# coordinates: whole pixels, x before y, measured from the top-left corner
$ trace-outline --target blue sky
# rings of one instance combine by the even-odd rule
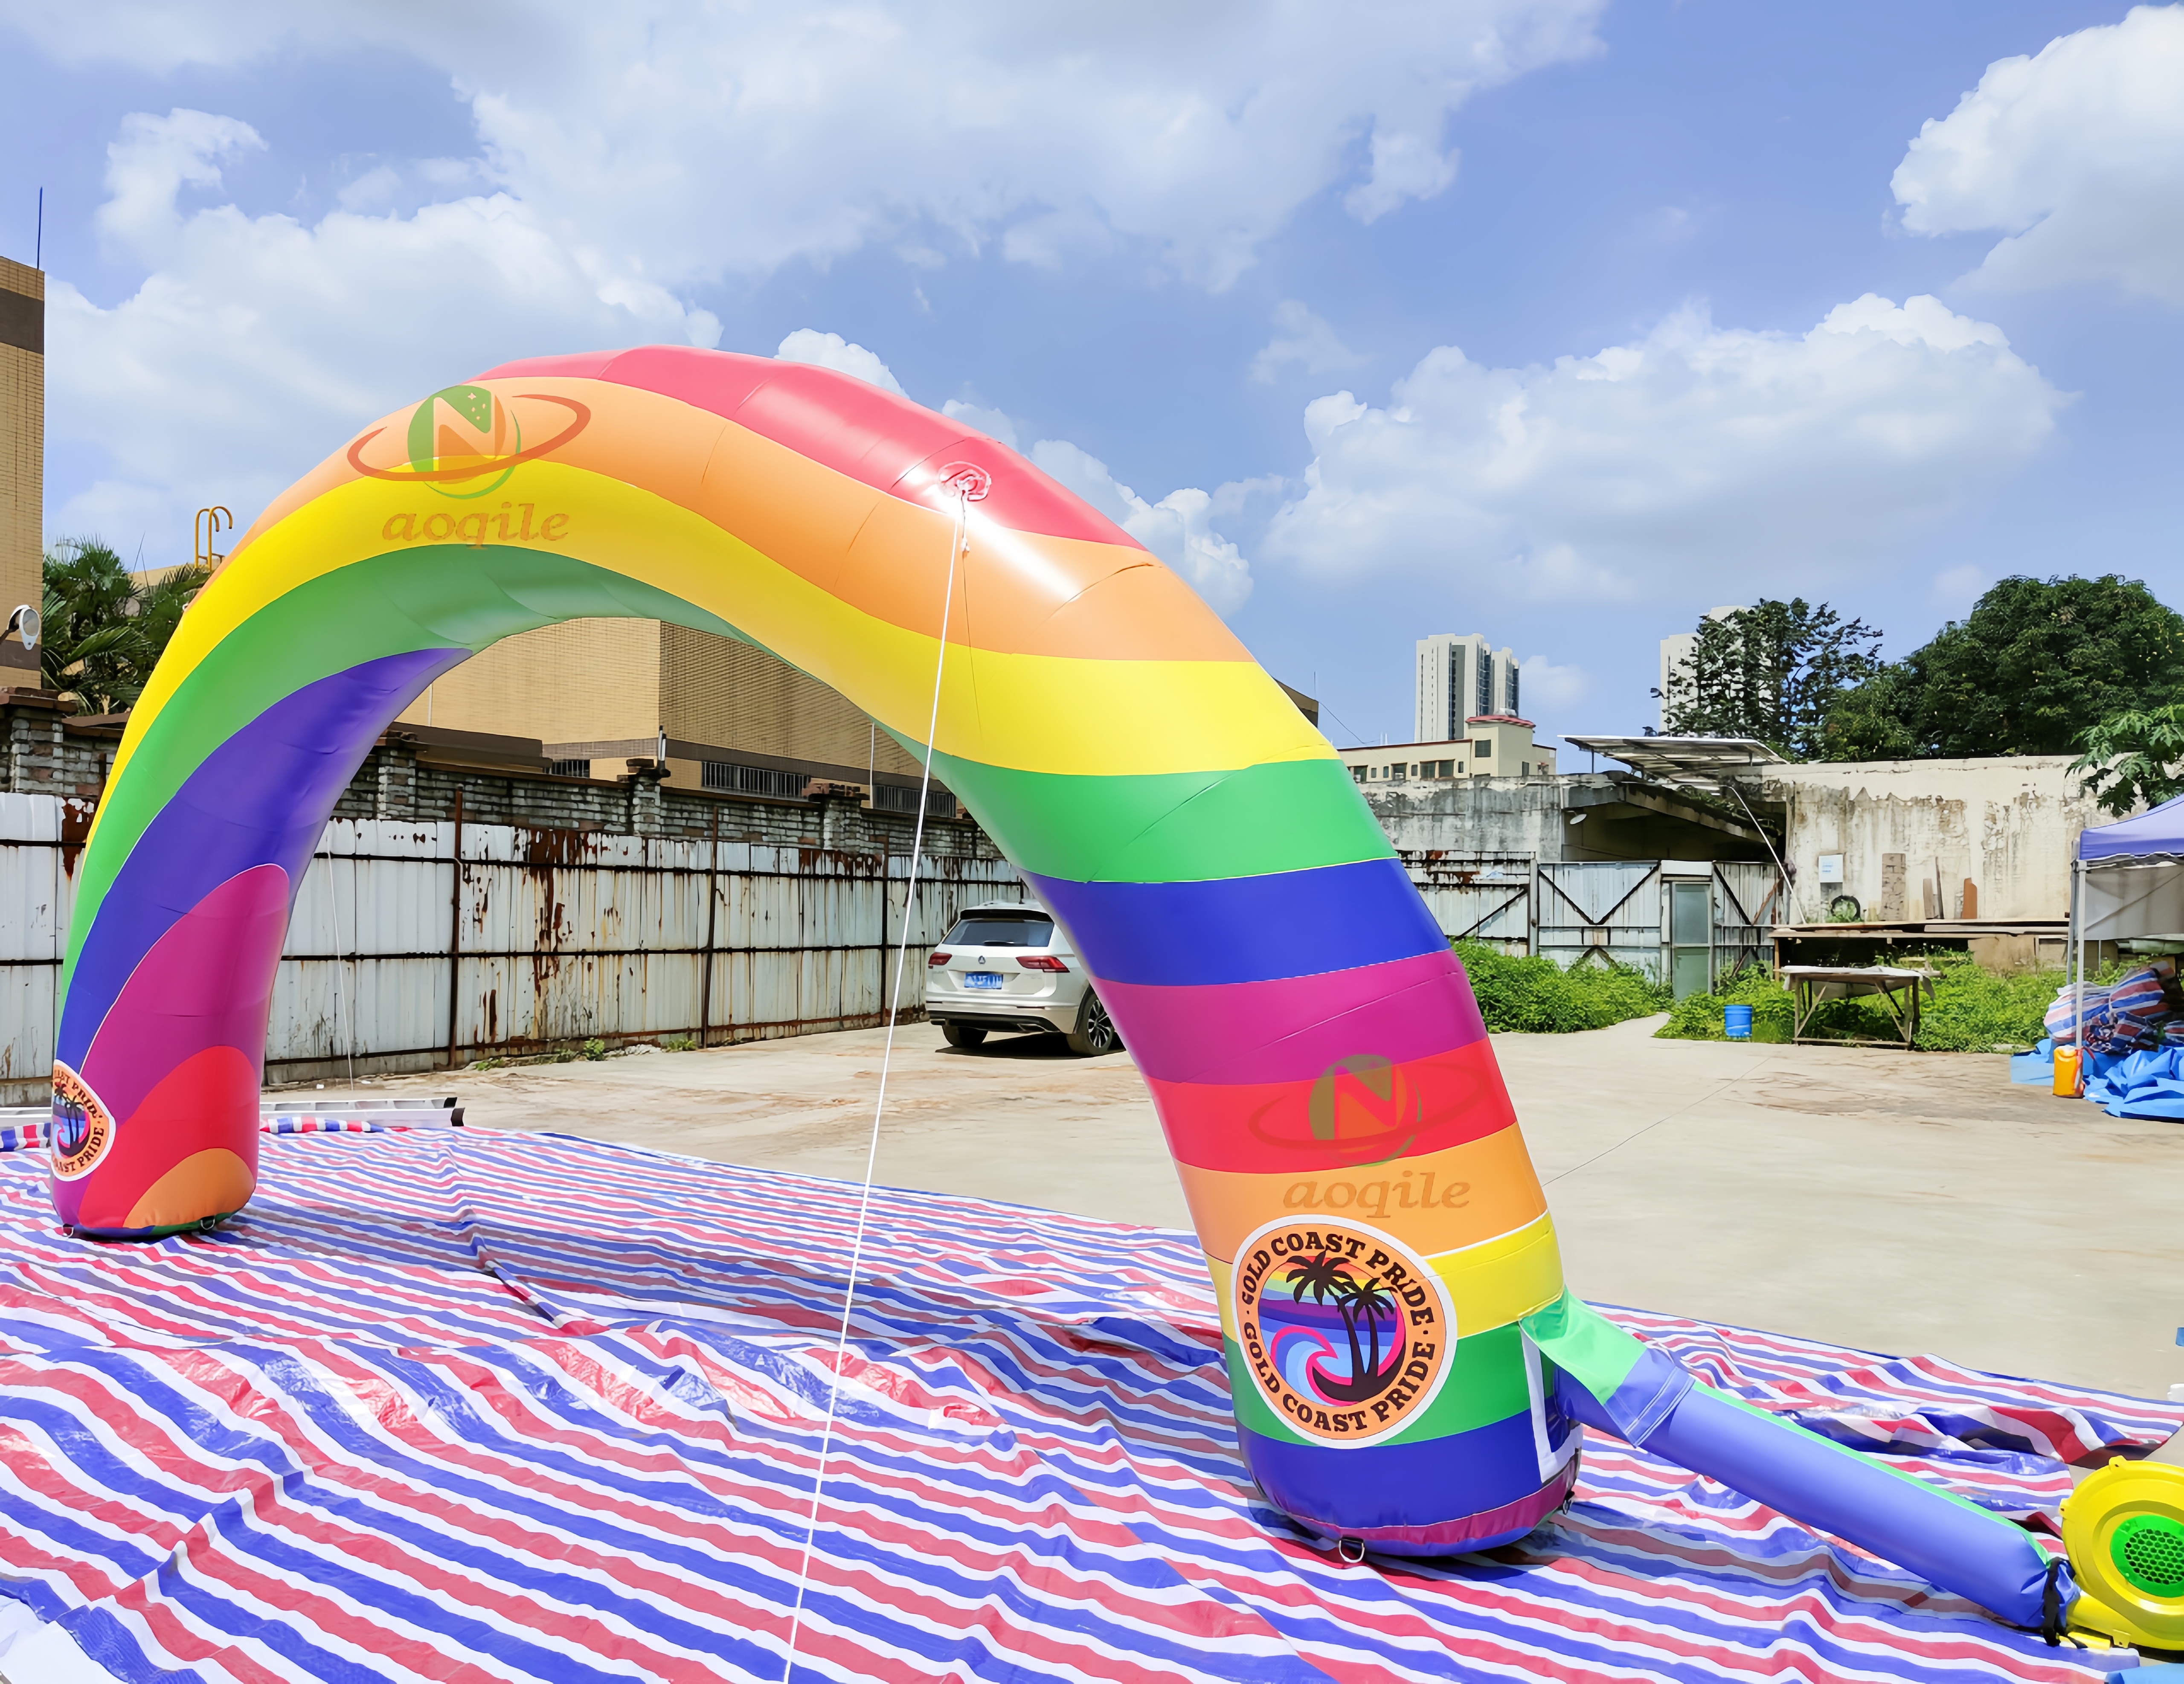
[[[1186,572],[1277,675],[1325,697],[1338,742],[1407,735],[1411,643],[1429,631],[1483,632],[1527,659],[1527,710],[1551,730],[1631,731],[1651,721],[1656,642],[1713,604],[1802,592],[1882,627],[1901,654],[2005,573],[2123,571],[2183,607],[2184,488],[2184,8],[2018,3],[1782,7],[1726,0],[1453,0],[1358,10],[1280,3],[1030,9],[982,3],[828,8],[540,3],[404,19],[387,6],[0,0],[0,252],[30,259],[36,188],[47,188],[49,534],[99,533],[150,564],[187,554],[191,509],[220,500],[242,517],[377,414],[505,357],[665,338],[828,360],[1000,431]]]

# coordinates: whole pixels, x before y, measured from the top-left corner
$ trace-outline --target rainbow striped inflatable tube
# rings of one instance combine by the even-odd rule
[[[504,636],[582,616],[648,616],[753,641],[833,687],[922,753],[944,624],[948,642],[933,763],[1068,928],[1152,1090],[1217,1291],[1244,1456],[1269,1498],[1313,1533],[1387,1552],[1439,1554],[1489,1547],[1527,1531],[1568,1496],[1579,1441],[1573,1410],[1637,1441],[1694,1417],[1690,1379],[1566,1296],[1554,1230],[1465,978],[1340,762],[1215,616],[1130,537],[1001,445],[866,384],[820,369],[685,349],[652,349],[505,365],[368,429],[270,505],[198,598],[134,715],[81,862],[58,1034],[52,1191],[63,1222],[99,1237],[156,1236],[234,1213],[253,1191],[269,998],[292,899],[331,809],[380,733],[440,674]],[[1834,1484],[1893,1478],[1814,1437],[1766,1425],[1833,1466]]]

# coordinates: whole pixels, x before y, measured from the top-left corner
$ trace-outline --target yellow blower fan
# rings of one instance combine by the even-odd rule
[[[2061,1508],[2062,1531],[2073,1574],[2084,1593],[2070,1611],[2070,1625],[2128,1646],[2184,1650],[2184,1468],[2163,1462],[2114,1460],[2085,1480]]]

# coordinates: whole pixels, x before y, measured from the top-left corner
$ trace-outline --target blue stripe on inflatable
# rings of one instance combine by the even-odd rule
[[[1942,1492],[1820,1436],[1698,1385],[1687,1391],[1643,1440],[1646,1449],[1813,1526],[1875,1548],[1881,1540],[1895,1564],[1972,1599],[2018,1625],[2038,1627],[2049,1558],[2026,1535]],[[1617,1423],[1571,1375],[1557,1375],[1557,1391],[1568,1412],[1584,1424],[1621,1436]],[[2061,1592],[2065,1606],[2075,1592],[2066,1570]]]
[[[1348,970],[1446,950],[1448,944],[1397,860],[1375,860],[1264,876],[1168,884],[1084,883],[1028,874],[1037,895],[1063,921],[1095,975],[1105,980],[1150,984],[1203,985],[1272,980]]]
[[[1532,1417],[1527,1410],[1464,1432],[1413,1445],[1385,1444],[1346,1448],[1339,1460],[1311,1453],[1316,1447],[1264,1436],[1239,1425],[1238,1432],[1250,1469],[1268,1496],[1286,1514],[1305,1518],[1344,1514],[1356,1530],[1424,1525],[1423,1510],[1455,1517],[1487,1513],[1534,1495],[1540,1487]],[[1421,1490],[1430,1491],[1431,1503],[1421,1505]],[[1472,1542],[1466,1550],[1489,1547]]]

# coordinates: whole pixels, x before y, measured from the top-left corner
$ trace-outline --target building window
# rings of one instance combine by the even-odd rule
[[[1349,768],[1355,781],[1361,783],[1368,781],[1369,768],[1362,766],[1354,766]]]
[[[1474,758],[1483,759],[1490,758],[1492,755],[1492,742],[1490,739],[1479,740],[1474,746],[1473,754]]]
[[[701,762],[701,784],[704,789],[719,792],[755,795],[780,799],[803,800],[809,780],[806,774],[710,761]]]
[[[1444,760],[1437,762],[1437,774],[1440,778],[1446,778],[1454,776],[1455,767],[1455,761]]]
[[[915,814],[917,808],[917,789],[896,786],[878,786],[872,791],[872,804],[876,810]],[[928,792],[927,813],[931,817],[953,817],[956,811],[956,797],[944,790],[936,789]]]
[[[563,759],[550,761],[549,767],[549,775],[588,779],[591,777],[591,760],[588,759]]]

